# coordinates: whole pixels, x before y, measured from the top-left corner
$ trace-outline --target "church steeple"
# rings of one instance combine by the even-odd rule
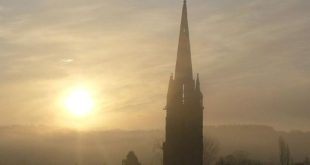
[[[184,0],[184,2],[182,12],[182,16],[180,28],[180,32],[178,49],[176,66],[175,71],[175,80],[180,81],[182,84],[186,82],[194,80],[193,79],[192,67],[191,56],[191,51],[190,44],[189,31],[187,13],[187,4],[186,0]]]
[[[200,89],[200,82],[198,74],[196,82],[193,78],[189,32],[187,13],[187,5],[186,0],[184,0],[181,23],[180,28],[179,41],[175,74],[170,76],[167,98],[167,103],[165,108],[166,112],[166,138],[163,147],[163,165],[203,165],[203,98]]]

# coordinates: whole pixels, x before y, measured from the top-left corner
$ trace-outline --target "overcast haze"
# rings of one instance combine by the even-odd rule
[[[181,0],[166,1],[162,0],[67,0],[60,1],[47,0],[0,0],[0,125],[52,125],[69,127],[77,122],[106,129],[164,129],[165,113],[162,109],[165,105],[169,76],[174,71],[182,3]],[[261,124],[270,125],[278,129],[295,129],[310,130],[310,58],[309,54],[310,50],[310,0],[189,0],[188,4],[193,66],[195,73],[199,72],[204,96],[205,116],[205,124]],[[80,121],[69,117],[60,103],[64,94],[73,87],[81,84],[92,90],[96,101],[96,108],[92,115]]]

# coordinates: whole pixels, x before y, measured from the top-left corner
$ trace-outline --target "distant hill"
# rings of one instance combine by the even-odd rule
[[[101,164],[116,165],[121,163],[121,161],[126,155],[129,150],[134,150],[144,165],[158,165],[161,158],[160,144],[161,144],[164,136],[162,131],[157,130],[141,131],[124,131],[120,130],[102,131],[81,132],[65,129],[54,128],[42,126],[35,127],[23,126],[11,126],[9,127],[0,127],[0,164],[11,165],[43,165],[73,165],[78,164],[96,165]],[[302,132],[298,131],[288,132],[280,132],[275,130],[271,127],[255,125],[245,125],[234,126],[229,125],[225,126],[209,126],[205,128],[205,133],[219,142],[220,146],[220,155],[226,155],[238,151],[245,151],[249,153],[251,157],[262,160],[276,162],[278,158],[278,137],[283,136],[289,144],[295,160],[303,159],[306,156],[310,156],[310,132]]]
[[[310,156],[310,132],[293,131],[291,132],[280,132],[275,130],[271,127],[267,126],[253,125],[236,125],[234,126],[230,125],[225,126],[214,126],[205,128],[205,132],[220,142],[220,147],[221,151],[220,154],[225,155],[229,154],[235,151],[241,150],[242,151],[246,151],[254,158],[267,161],[277,161],[279,152],[278,141],[280,135],[286,140],[290,147],[293,156],[295,161],[303,160],[306,156]]]

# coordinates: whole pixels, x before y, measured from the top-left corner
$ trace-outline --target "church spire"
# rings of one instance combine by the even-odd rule
[[[187,5],[186,0],[184,0],[184,2],[182,12],[182,16],[180,30],[179,43],[178,47],[177,60],[175,71],[175,79],[180,82],[183,83],[194,80],[193,79],[192,67],[191,56],[190,42],[189,35],[189,31],[187,13]]]
[[[186,0],[184,0],[181,23],[180,28],[180,32],[176,66],[175,70],[175,74],[170,76],[169,87],[168,89],[166,109],[166,126],[165,141],[163,145],[163,165],[203,165],[203,97],[200,88],[200,82],[198,74],[196,81],[193,78],[191,55],[189,33],[187,13],[187,5]]]

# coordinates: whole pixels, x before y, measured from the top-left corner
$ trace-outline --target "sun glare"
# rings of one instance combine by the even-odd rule
[[[66,100],[65,105],[68,111],[74,115],[78,117],[82,117],[87,115],[91,112],[94,107],[94,102],[91,96],[89,91],[85,89],[75,89],[69,94]]]

